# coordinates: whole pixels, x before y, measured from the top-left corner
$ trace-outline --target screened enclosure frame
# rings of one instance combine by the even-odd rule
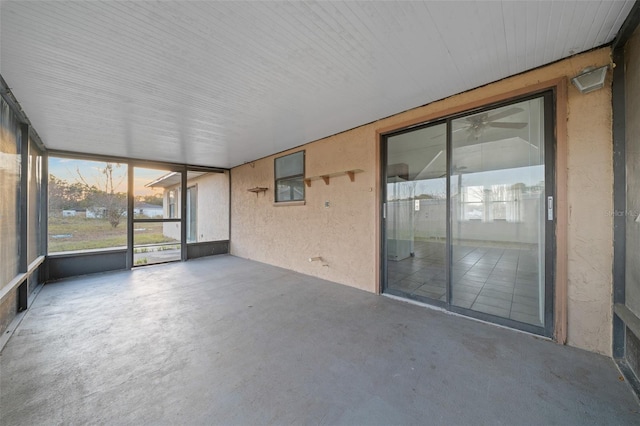
[[[11,149],[15,158],[16,175],[14,183],[6,186],[15,190],[15,199],[4,199],[7,215],[3,220],[15,220],[15,226],[4,226],[3,231],[13,232],[11,236],[1,235],[0,239],[14,240],[13,261],[3,254],[1,268],[6,271],[13,270],[9,275],[3,276],[3,280],[0,284],[0,303],[4,305],[15,296],[15,305],[7,309],[16,313],[27,309],[30,295],[39,284],[43,282],[42,266],[45,260],[47,242],[46,231],[46,199],[47,183],[45,178],[47,167],[47,151],[38,134],[32,127],[28,119],[13,96],[5,81],[0,77],[0,99],[2,100],[3,130],[13,142]],[[4,127],[5,121],[12,122],[12,126]],[[3,140],[3,144],[11,141]],[[9,149],[9,145],[2,147]]]
[[[134,224],[139,223],[160,223],[167,222],[180,224],[180,252],[179,261],[185,261],[190,258],[189,246],[208,244],[224,243],[225,248],[205,251],[210,254],[228,253],[229,234],[225,240],[213,241],[205,243],[195,243],[187,242],[186,228],[186,202],[187,172],[192,171],[210,173],[226,173],[229,177],[229,169],[153,161],[83,153],[55,150],[49,150],[47,156],[88,161],[109,162],[118,163],[127,167],[127,184],[126,233],[127,237],[126,248],[107,248],[88,251],[86,250],[61,253],[47,253],[47,258],[55,259],[57,258],[81,256],[91,253],[93,260],[88,259],[85,261],[96,264],[101,262],[100,254],[124,252],[126,258],[123,267],[118,269],[130,269],[134,266]],[[171,172],[177,172],[181,174],[180,185],[180,217],[156,219],[150,218],[135,218],[134,212],[135,198],[134,168],[156,169]],[[230,191],[231,181],[228,177],[228,186]],[[46,240],[48,238],[46,229],[44,235]],[[226,198],[224,202],[229,202],[231,198]],[[226,218],[226,222],[230,222],[230,218]]]

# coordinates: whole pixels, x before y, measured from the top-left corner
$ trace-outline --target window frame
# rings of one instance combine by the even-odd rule
[[[304,202],[306,198],[305,182],[306,168],[306,150],[301,150],[274,158],[274,203],[280,204],[287,203],[291,203]],[[302,174],[287,175],[278,178],[278,160],[292,156],[302,153]],[[293,180],[295,179],[300,179],[302,183],[302,198],[296,199],[280,200],[278,196],[279,193],[278,188],[278,183],[285,181]]]
[[[44,208],[46,209],[46,215],[44,219],[46,222],[46,231],[44,237],[46,243],[44,256],[55,258],[56,257],[60,258],[70,256],[81,256],[91,253],[110,252],[126,250],[127,243],[126,239],[129,232],[128,205],[130,197],[128,191],[129,165],[127,160],[114,157],[52,150],[48,150],[46,158],[46,171],[43,177],[43,182],[46,181],[46,200]],[[119,225],[125,237],[125,241],[124,245],[115,245],[97,248],[85,248],[66,250],[51,250],[51,238],[52,232],[50,228],[51,222],[51,193],[50,180],[51,176],[55,176],[50,166],[52,160],[60,160],[78,162],[87,162],[99,164],[106,163],[116,163],[123,167],[123,180],[125,188],[125,207],[124,211],[121,215]],[[106,208],[96,208],[94,218],[98,218],[105,219]],[[72,163],[77,167],[78,163]],[[84,211],[90,211],[89,207]],[[67,179],[59,179],[64,181]]]
[[[465,187],[461,197],[461,213],[460,220],[466,222],[472,222],[476,221],[485,222],[523,223],[517,210],[519,201],[518,196],[514,196],[513,189],[506,188],[503,184],[486,186],[484,185],[478,185]],[[466,206],[481,205],[482,218],[474,218],[470,217]],[[496,205],[504,205],[505,218],[497,218],[495,212]],[[482,194],[482,196],[478,196],[479,200],[473,200],[469,201],[470,196],[469,192],[470,188]],[[499,192],[495,188],[502,185],[504,191],[499,199],[495,199],[495,194]]]

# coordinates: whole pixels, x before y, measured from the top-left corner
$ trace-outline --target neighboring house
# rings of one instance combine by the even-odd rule
[[[191,172],[187,174],[186,212],[187,243],[227,240],[229,227],[228,216],[228,193],[229,189],[227,177],[221,173]],[[169,219],[180,218],[181,204],[180,186],[181,174],[177,172],[171,172],[144,186],[151,188],[163,188],[163,204],[162,209],[163,217]],[[178,223],[166,221],[163,225],[163,235],[180,241],[180,228]]]
[[[162,205],[158,205],[145,203],[137,203],[134,207],[134,215],[139,216],[137,215],[144,216],[151,218],[161,218],[163,215],[164,209]]]
[[[101,219],[105,217],[106,212],[106,208],[102,207],[91,207],[86,210],[86,218],[97,219]]]

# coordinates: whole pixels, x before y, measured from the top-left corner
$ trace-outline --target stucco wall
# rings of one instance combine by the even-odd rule
[[[449,115],[486,100],[493,102],[504,94],[558,78],[570,78],[587,66],[608,64],[610,50],[606,48],[580,55],[521,75],[516,76],[320,140],[291,151],[306,149],[306,177],[352,169],[362,169],[352,184],[346,176],[333,178],[327,186],[321,181],[314,181],[312,187],[306,189],[306,206],[275,207],[273,203],[273,156],[234,168],[231,172],[232,188],[232,208],[231,251],[234,255],[272,264],[373,292],[378,290],[379,166],[379,131],[402,127],[409,123]],[[612,217],[606,213],[612,210],[612,184],[611,91],[608,83],[605,89],[583,95],[570,85],[567,96],[566,138],[558,138],[568,155],[568,229],[558,229],[567,234],[568,281],[556,283],[568,289],[568,344],[606,354],[611,353],[612,231]],[[258,186],[270,188],[266,193],[257,195],[246,190]],[[321,256],[327,266],[319,262],[309,262],[308,257]],[[331,204],[325,209],[325,200]]]
[[[197,186],[197,241],[201,242],[229,240],[229,189],[228,172],[224,173],[209,173],[188,181],[188,186]]]
[[[260,160],[231,170],[232,190],[232,216],[231,249],[234,255],[272,264],[370,291],[375,291],[376,263],[376,239],[374,214],[376,210],[376,157],[375,130],[369,125],[306,146],[306,177],[361,168],[362,173],[357,173],[353,183],[346,175],[332,178],[328,186],[321,180],[316,180],[305,191],[306,205],[274,206],[274,157]],[[256,187],[269,187],[265,193],[253,193],[246,190]],[[308,258],[321,256],[325,262],[309,262]],[[325,201],[329,201],[329,208],[324,208]]]
[[[611,73],[609,73],[605,89],[582,95],[571,85],[569,90],[567,126],[568,140],[568,197],[569,205],[568,260],[569,281],[568,286],[568,344],[611,355],[612,335],[612,273],[613,251],[613,165],[611,96],[610,83]],[[608,49],[599,61],[592,61],[600,66],[609,63]]]
[[[196,217],[197,225],[196,234],[197,242],[223,241],[229,239],[229,172],[225,171],[224,173],[207,173],[196,178],[188,179],[187,188],[196,187]],[[163,223],[163,235],[180,241],[180,225],[175,223]],[[164,195],[165,214],[168,218],[168,190],[174,190],[176,194],[176,210],[181,212],[181,201],[179,184],[165,189]]]

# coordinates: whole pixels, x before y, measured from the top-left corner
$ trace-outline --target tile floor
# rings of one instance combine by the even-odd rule
[[[472,244],[467,243],[453,247],[452,284],[452,305],[490,314],[542,327],[539,315],[538,262],[537,247],[529,245],[518,246],[511,244],[505,246]],[[430,242],[416,241],[414,245],[415,256],[399,261],[388,261],[388,281],[390,289],[402,292],[410,298],[418,296],[445,302],[445,242]]]

